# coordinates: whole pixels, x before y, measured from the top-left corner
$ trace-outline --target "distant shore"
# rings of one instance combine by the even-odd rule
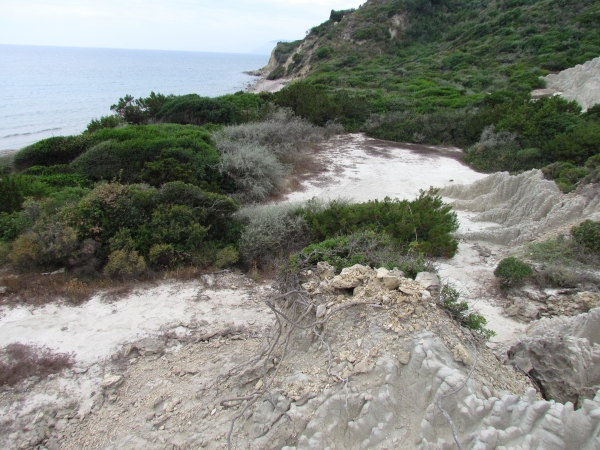
[[[271,92],[277,92],[285,87],[290,81],[290,79],[285,79],[285,78],[274,80],[269,80],[263,77],[248,85],[246,91],[250,93]]]

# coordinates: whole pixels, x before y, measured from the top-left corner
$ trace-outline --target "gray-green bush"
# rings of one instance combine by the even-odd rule
[[[307,224],[303,218],[295,214],[298,205],[289,204],[285,205],[258,205],[245,207],[235,215],[246,224],[240,239],[240,251],[243,261],[247,264],[255,264],[259,267],[265,267],[277,259],[283,258],[293,252],[298,251],[310,242]]]

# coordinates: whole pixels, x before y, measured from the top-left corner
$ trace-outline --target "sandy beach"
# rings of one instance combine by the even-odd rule
[[[268,80],[265,78],[261,78],[254,83],[248,85],[247,92],[251,93],[270,92],[272,93],[277,92],[285,87],[290,81],[290,79],[286,79]]]

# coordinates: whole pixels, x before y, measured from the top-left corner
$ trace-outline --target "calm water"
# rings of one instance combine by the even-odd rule
[[[105,49],[21,46],[0,45],[0,150],[18,149],[44,138],[52,136],[77,134],[82,132],[91,119],[110,114],[110,106],[127,94],[146,97],[152,91],[165,94],[184,94],[195,93],[205,96],[217,96],[242,90],[255,79],[242,72],[263,67],[269,61],[267,55]]]

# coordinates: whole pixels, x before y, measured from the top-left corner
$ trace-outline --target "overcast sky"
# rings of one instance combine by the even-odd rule
[[[304,37],[306,30],[327,20],[331,9],[345,9],[357,7],[364,1],[340,0],[164,0],[2,0],[0,18],[0,44],[44,45],[63,46],[142,49],[180,50],[245,53],[267,46],[271,41],[300,39]]]

